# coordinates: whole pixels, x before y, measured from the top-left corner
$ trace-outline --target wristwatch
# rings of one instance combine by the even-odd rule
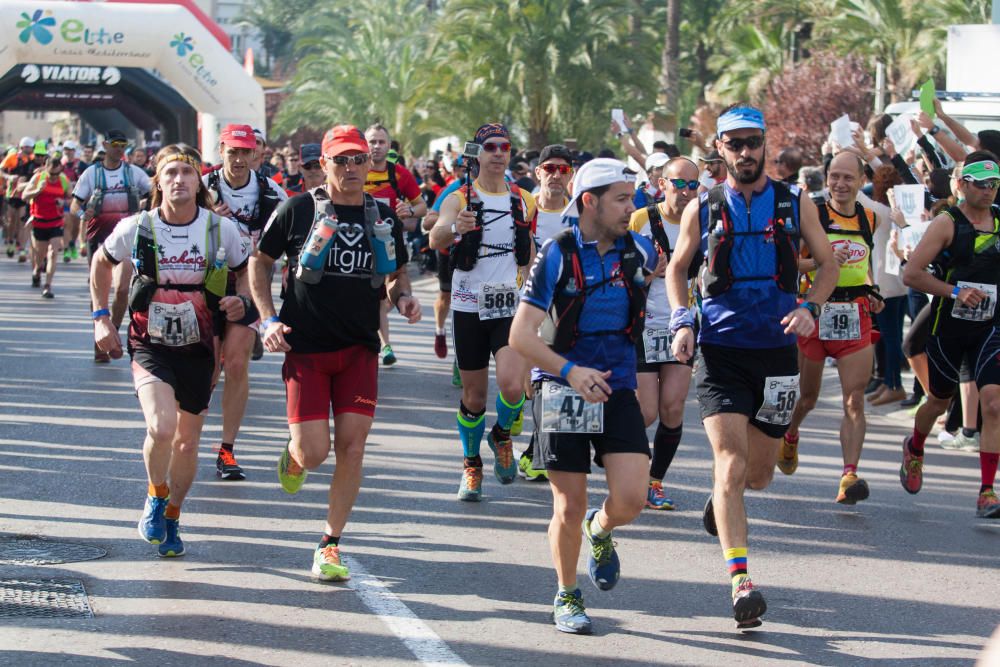
[[[819,318],[821,309],[820,305],[812,302],[804,301],[800,307],[805,309],[813,316],[814,320]]]
[[[935,126],[928,131],[929,135],[933,136],[940,132],[940,127],[935,125]]]

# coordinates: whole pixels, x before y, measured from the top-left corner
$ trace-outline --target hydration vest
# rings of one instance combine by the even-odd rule
[[[476,229],[464,234],[452,249],[450,255],[452,268],[468,272],[472,270],[480,258],[479,253],[480,247],[485,245],[491,252],[481,257],[486,258],[506,254],[509,250],[483,243],[483,202],[470,182],[463,187],[465,197],[470,207],[476,214]],[[516,184],[509,184],[511,215],[514,221],[514,252],[516,264],[520,266],[526,266],[530,259],[532,240],[532,222],[525,219],[520,190]]]
[[[861,203],[856,201],[855,204],[855,215],[859,222],[860,230],[847,230],[839,229],[831,230],[832,221],[829,214],[829,210],[826,202],[817,206],[819,216],[819,220],[825,232],[828,234],[832,232],[836,234],[851,235],[861,236],[869,248],[870,255],[874,248],[873,233],[871,223],[868,216],[868,211],[863,207]]]
[[[277,193],[271,189],[267,178],[257,171],[252,171],[253,176],[257,179],[258,188],[257,213],[255,220],[246,225],[251,232],[262,230],[281,201]],[[224,201],[220,181],[222,168],[209,172],[208,183],[208,188],[215,191],[220,202]]]
[[[94,191],[91,197],[95,214],[100,214],[102,211],[104,199],[108,191],[107,180],[103,163],[95,162],[95,184]],[[140,197],[138,188],[131,183],[131,167],[129,163],[121,162],[123,182],[127,198],[128,214],[135,214],[139,209]]]
[[[670,246],[669,238],[665,230],[658,204],[655,203],[646,207],[651,232],[654,240],[659,247],[661,252],[667,255],[668,262],[672,255],[672,249]],[[700,265],[700,259],[697,261],[692,261],[688,268],[688,278],[691,279],[697,276]]]
[[[703,295],[718,296],[730,289],[734,282],[772,279],[780,291],[796,294],[798,285],[798,249],[799,229],[794,215],[793,198],[787,184],[772,180],[774,203],[774,214],[766,230],[736,232],[726,201],[724,184],[718,184],[709,190],[707,200],[709,208],[708,217],[708,244],[704,265],[701,271],[701,290]],[[736,238],[742,236],[772,237],[776,254],[775,270],[773,274],[738,276],[733,273],[730,257]]]
[[[569,228],[559,232],[553,239],[559,246],[562,259],[561,273],[554,290],[552,305],[541,328],[542,337],[556,353],[563,353],[572,348],[581,336],[626,335],[633,343],[642,332],[647,292],[644,277],[642,256],[631,233],[627,233],[624,238],[625,247],[621,250],[620,275],[610,277],[594,285],[587,285],[574,228]],[[624,329],[587,332],[580,332],[579,323],[588,292],[592,292],[616,278],[623,280],[629,299],[629,322]]]
[[[989,266],[983,266],[985,260],[980,253],[984,248],[977,247],[978,238],[987,238],[991,234],[978,232],[971,222],[958,207],[954,206],[945,210],[953,222],[953,238],[949,246],[942,250],[932,263],[939,278],[953,285],[960,281],[984,282],[975,278],[981,277],[984,268],[1000,275],[1000,269],[995,268],[995,258],[988,260]],[[990,209],[994,220],[994,230],[995,242],[1000,240],[1000,206],[994,205]],[[986,248],[990,243],[986,242]]]

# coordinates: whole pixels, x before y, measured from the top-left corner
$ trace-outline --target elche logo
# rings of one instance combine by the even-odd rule
[[[38,9],[31,15],[21,11],[21,18],[15,25],[19,31],[18,38],[21,42],[27,44],[33,39],[43,46],[51,43],[57,33],[65,42],[73,44],[82,43],[89,46],[98,46],[122,44],[124,40],[124,32],[111,32],[102,27],[87,26],[83,21],[76,19],[68,19],[59,24],[52,11]]]
[[[174,34],[168,46],[175,51],[177,55],[190,69],[196,80],[209,86],[216,86],[218,82],[211,71],[205,67],[205,59],[197,50],[197,45],[194,38],[183,32]]]
[[[869,249],[867,245],[855,241],[844,239],[831,242],[831,246],[833,250],[846,247],[849,253],[847,261],[851,263],[863,260],[867,257]]]
[[[65,83],[98,85],[102,84],[110,86],[118,84],[121,79],[121,71],[115,67],[88,67],[53,65],[42,65],[28,64],[21,70],[21,77],[26,84],[43,83]]]

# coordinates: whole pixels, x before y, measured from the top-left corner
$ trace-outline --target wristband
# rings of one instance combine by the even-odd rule
[[[813,318],[815,320],[819,318],[821,311],[820,305],[809,301],[805,301],[801,304],[800,308],[807,310]]]
[[[940,127],[935,125],[935,126],[928,131],[928,135],[934,136],[939,133],[941,128]]]
[[[675,334],[682,328],[693,328],[694,322],[694,315],[687,307],[680,307],[672,310],[669,328],[672,335]]]
[[[559,373],[561,378],[568,381],[568,374],[576,364],[571,361],[567,361],[562,368]]]
[[[280,323],[280,318],[276,315],[270,317],[263,321],[264,329],[268,328],[271,325],[275,323]]]
[[[103,308],[92,312],[92,316],[95,321],[101,317],[106,316],[110,317],[110,312],[108,308]]]
[[[957,286],[955,286],[952,291],[950,297],[951,299],[956,300],[961,290],[961,288]]]

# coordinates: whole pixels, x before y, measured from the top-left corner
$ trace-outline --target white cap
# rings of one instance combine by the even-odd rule
[[[78,143],[73,140],[68,140],[64,142],[63,147],[64,150],[74,150],[74,151],[78,149]]]
[[[597,158],[587,162],[578,169],[574,177],[572,185],[573,197],[562,212],[562,216],[577,217],[576,202],[583,193],[593,189],[621,182],[634,183],[636,179],[636,173],[627,167],[624,162],[610,158]]]
[[[34,139],[28,136],[25,136],[20,139],[19,144],[20,147],[34,147],[36,143]]]
[[[644,170],[648,172],[653,169],[666,165],[670,158],[666,153],[654,152],[647,156],[644,166]]]

